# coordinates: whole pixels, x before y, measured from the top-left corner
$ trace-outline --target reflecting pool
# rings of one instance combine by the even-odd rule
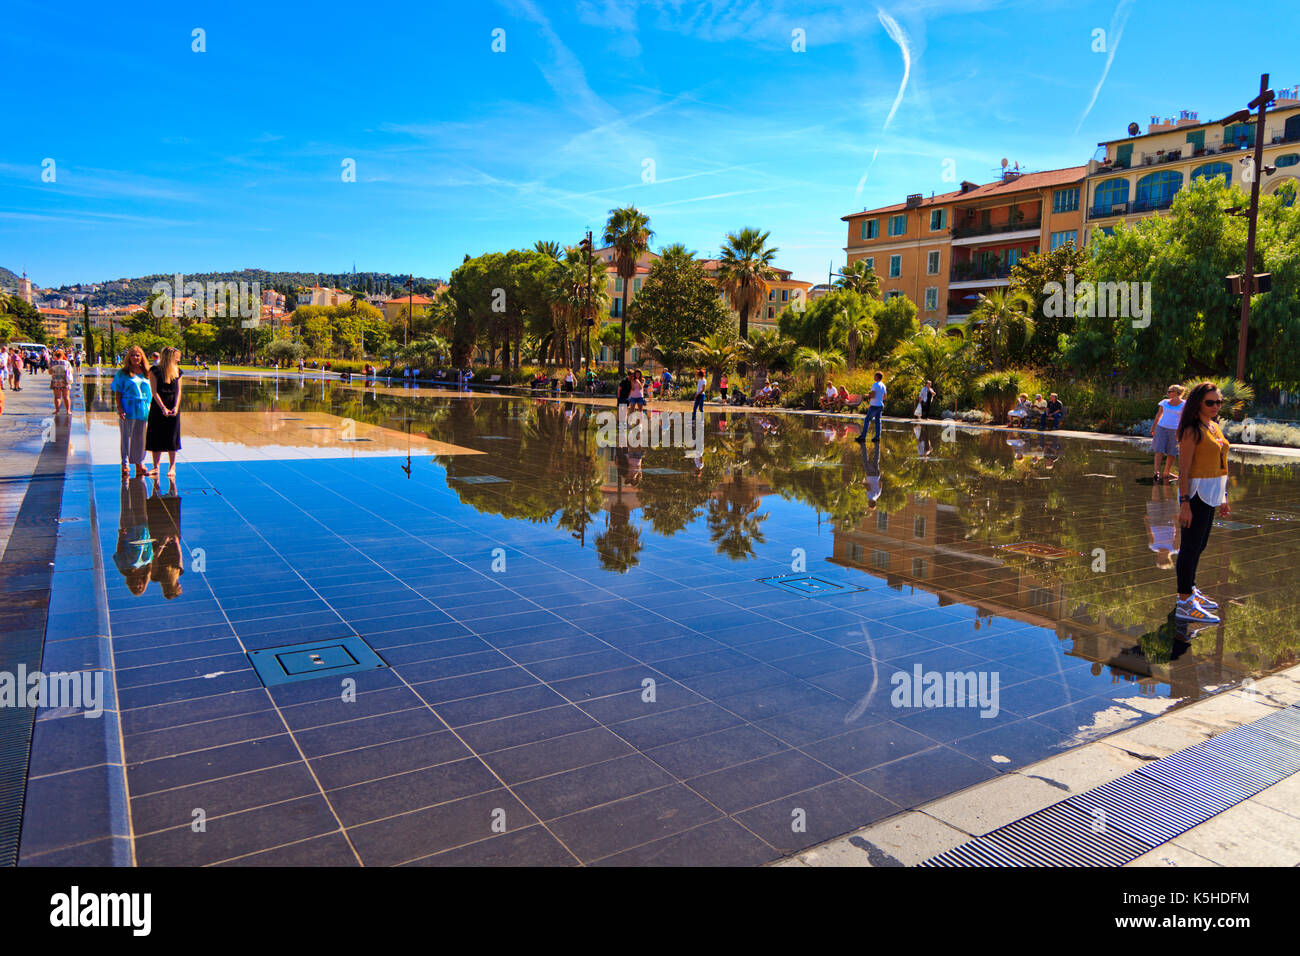
[[[1177,488],[1150,484],[1151,456],[1130,441],[890,423],[879,445],[856,445],[857,420],[754,412],[706,415],[702,448],[606,441],[608,406],[503,395],[361,386],[301,379],[238,380],[186,377],[179,474],[123,483],[118,474],[116,425],[103,386],[93,385],[91,445],[137,855],[142,864],[752,864],[770,861],[1295,662],[1297,594],[1291,581],[1300,532],[1296,459],[1256,456],[1232,464],[1232,519],[1214,528],[1197,583],[1221,603],[1222,626],[1190,631],[1172,621]],[[267,685],[249,655],[279,649],[286,681]],[[382,664],[356,670],[342,642],[358,637]],[[189,827],[194,806],[207,810],[203,840]]]

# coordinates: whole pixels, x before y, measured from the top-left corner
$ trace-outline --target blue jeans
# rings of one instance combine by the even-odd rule
[[[692,415],[697,411],[702,413],[705,400],[705,392],[700,392],[695,396]]]
[[[875,427],[874,440],[879,440],[881,433],[883,406],[870,406],[865,415],[862,430],[859,437],[864,439],[869,426],[874,419]]]

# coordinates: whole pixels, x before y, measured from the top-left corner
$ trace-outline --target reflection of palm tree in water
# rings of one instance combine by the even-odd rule
[[[611,506],[606,521],[606,530],[596,536],[595,543],[602,565],[605,569],[624,573],[639,563],[637,555],[641,549],[640,530],[630,522],[630,508],[619,499]]]
[[[707,519],[711,539],[717,546],[717,551],[735,560],[753,557],[753,543],[766,543],[760,527],[769,515],[756,513],[760,503],[755,479],[747,479],[737,469],[710,498]]]

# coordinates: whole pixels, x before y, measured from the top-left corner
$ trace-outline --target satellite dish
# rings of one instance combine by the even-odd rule
[[[1134,136],[1139,135],[1140,129],[1139,124],[1135,122],[1131,122],[1127,128],[1129,135]]]
[[[1009,164],[1007,158],[1002,158],[1001,162],[1001,166],[1003,169],[1007,168]]]

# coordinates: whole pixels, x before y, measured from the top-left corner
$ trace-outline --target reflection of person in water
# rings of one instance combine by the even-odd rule
[[[1176,499],[1175,484],[1153,484],[1151,499],[1146,506],[1146,523],[1149,549],[1156,553],[1156,566],[1165,570],[1173,568],[1179,548],[1181,529],[1178,521],[1179,505]]]
[[[117,545],[114,555],[114,563],[126,582],[127,588],[133,595],[140,596],[146,591],[150,578],[151,568],[154,558],[154,547],[148,524],[146,498],[146,486],[143,478],[136,478],[122,483],[120,497],[119,531]]]
[[[881,493],[881,443],[874,442],[863,446],[862,453],[868,496],[869,507],[875,509]]]
[[[916,445],[917,457],[921,459],[928,459],[931,451],[931,445],[927,429],[918,424],[914,426],[914,434],[916,441]]]
[[[638,447],[627,453],[629,467],[628,482],[632,485],[638,485],[641,481],[643,472],[642,471],[643,458],[645,453],[643,448]]]
[[[180,499],[175,484],[168,478],[167,493],[163,495],[158,480],[153,483],[153,492],[147,503],[146,511],[149,536],[152,540],[154,555],[150,574],[153,580],[157,581],[165,598],[170,601],[182,593],[180,577],[183,572],[183,553],[180,540]]]

